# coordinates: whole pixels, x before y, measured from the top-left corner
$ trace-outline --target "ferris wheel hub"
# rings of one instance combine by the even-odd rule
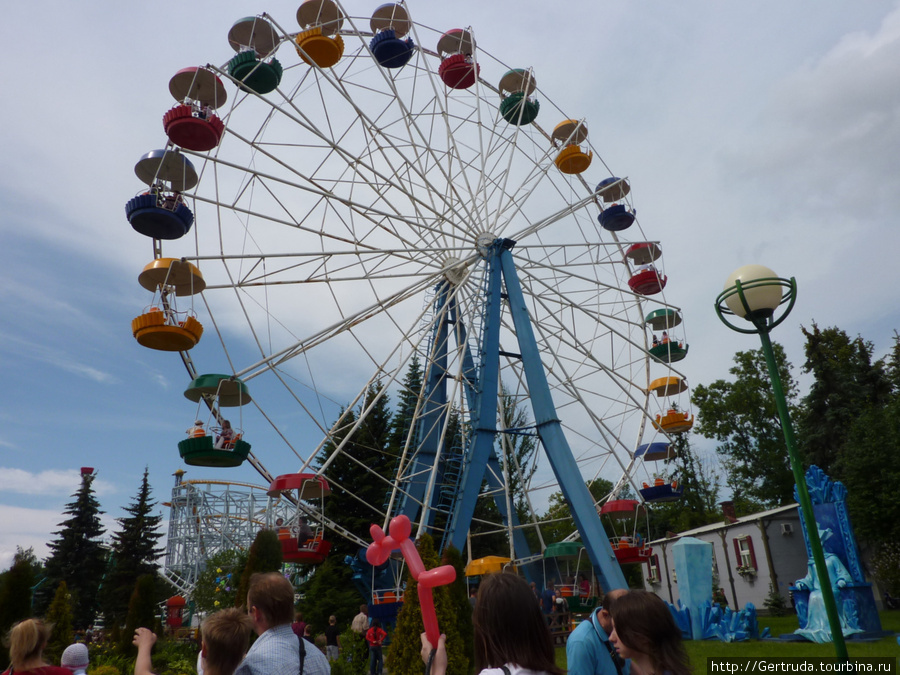
[[[498,238],[495,234],[488,232],[483,232],[477,235],[475,243],[476,248],[482,257],[487,257],[490,247]]]
[[[444,276],[447,281],[454,285],[459,285],[465,279],[467,267],[463,261],[456,257],[449,257],[445,260],[444,269]]]

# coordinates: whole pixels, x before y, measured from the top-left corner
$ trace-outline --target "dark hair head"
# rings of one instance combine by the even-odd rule
[[[497,573],[486,576],[480,585],[473,616],[475,670],[479,671],[488,668],[499,668],[507,664],[514,664],[523,668],[552,675],[563,675],[563,671],[555,664],[555,652],[547,624],[531,589],[525,580],[512,574]]]
[[[381,626],[379,619],[375,618],[371,620],[371,627],[374,628],[380,628]]]
[[[52,630],[52,624],[47,624],[39,619],[27,619],[14,624],[8,634],[6,640],[9,650],[12,670],[23,670],[23,664],[36,657],[40,657],[50,637]]]
[[[294,613],[294,589],[290,582],[282,575],[276,572],[268,573],[255,573],[250,578],[248,594],[248,607],[256,607],[263,615],[270,626],[276,626],[291,623]]]
[[[689,659],[682,643],[681,632],[676,623],[667,604],[653,593],[641,590],[633,590],[615,599],[610,609],[617,638],[631,650],[645,654],[650,657],[656,672],[670,671],[674,675],[690,675]]]
[[[234,672],[242,660],[248,648],[252,622],[246,612],[236,608],[228,608],[212,614],[203,621],[201,628],[202,641],[206,648],[206,661],[211,670],[223,675]]]

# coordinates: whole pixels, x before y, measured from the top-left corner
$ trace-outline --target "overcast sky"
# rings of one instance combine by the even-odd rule
[[[436,28],[472,27],[481,46],[510,64],[534,67],[542,92],[573,117],[587,119],[593,145],[616,174],[628,176],[643,230],[663,245],[668,301],[683,307],[690,355],[683,368],[695,385],[726,376],[734,351],[758,347],[758,339],[729,332],[715,317],[712,303],[732,269],[755,262],[797,279],[800,293],[793,314],[772,336],[785,346],[798,376],[803,361],[801,325],[837,326],[874,342],[877,356],[885,354],[900,323],[897,216],[900,210],[900,13],[897,2],[643,2],[639,3],[413,2],[408,3],[415,20]],[[153,254],[148,240],[135,235],[124,217],[124,203],[139,189],[132,170],[138,156],[165,143],[160,118],[172,103],[165,86],[173,73],[184,66],[225,62],[231,55],[225,36],[234,19],[266,11],[294,31],[295,5],[257,6],[245,2],[67,3],[38,1],[8,5],[0,35],[10,57],[3,76],[5,103],[0,110],[0,196],[3,245],[0,251],[0,371],[4,390],[0,415],[0,569],[8,565],[16,545],[31,546],[42,556],[64,506],[78,486],[79,466],[98,468],[97,491],[109,523],[135,493],[147,465],[157,500],[165,500],[180,462],[175,445],[189,420],[180,399],[187,379],[178,358],[142,349],[131,337],[128,323],[148,301],[135,276]],[[347,0],[348,11],[363,16],[377,5]],[[289,471],[291,458],[273,456],[274,472]]]

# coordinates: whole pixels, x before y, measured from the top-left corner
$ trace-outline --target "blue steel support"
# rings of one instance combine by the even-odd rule
[[[430,347],[431,353],[426,361],[427,378],[425,387],[423,404],[416,437],[419,442],[406,490],[402,497],[399,512],[409,517],[410,521],[415,522],[424,499],[431,471],[436,459],[445,417],[444,412],[447,402],[447,389],[446,385],[448,354],[448,297],[450,290],[449,282],[443,281],[438,287],[434,302],[434,323]]]
[[[502,280],[499,260],[492,246],[486,262],[488,269],[488,283],[485,295],[485,316],[475,405],[472,409],[472,435],[455,508],[452,513],[445,539],[459,551],[465,550],[465,542],[485,473],[486,466],[491,455],[496,434],[496,413],[499,388],[499,358]]]
[[[510,313],[514,324],[535,419],[536,429],[567,504],[570,508],[576,526],[605,591],[628,586],[618,564],[594,506],[594,502],[575,461],[557,415],[541,360],[529,314],[526,306],[510,249],[515,244],[510,239],[494,242],[500,248],[499,257],[506,289]]]

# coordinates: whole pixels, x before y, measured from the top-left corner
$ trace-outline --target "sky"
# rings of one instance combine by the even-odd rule
[[[784,345],[802,385],[803,325],[837,326],[873,342],[877,357],[886,354],[900,319],[895,297],[900,275],[892,259],[900,243],[895,223],[900,203],[900,11],[898,2],[712,2],[572,3],[496,2],[435,3],[412,0],[408,6],[415,20],[434,27],[472,27],[481,46],[506,62],[534,66],[542,91],[559,107],[588,122],[593,145],[617,174],[628,177],[642,227],[663,243],[668,300],[682,307],[690,355],[683,368],[694,385],[726,377],[734,351],[757,348],[756,338],[731,332],[714,316],[713,303],[729,274],[740,265],[759,262],[798,282],[798,299],[792,314],[772,337]],[[234,19],[266,11],[294,30],[295,6],[226,1],[146,4],[95,2],[85,6],[39,0],[7,7],[0,35],[13,59],[3,75],[7,103],[0,110],[0,189],[2,248],[0,252],[0,374],[5,387],[0,406],[0,569],[7,567],[17,546],[33,548],[42,557],[85,466],[97,468],[95,487],[109,529],[136,492],[146,466],[156,499],[165,501],[180,463],[175,445],[193,416],[180,397],[187,378],[177,357],[144,350],[130,337],[129,323],[148,301],[135,279],[152,254],[150,243],[129,228],[122,206],[140,189],[132,170],[138,156],[165,143],[160,118],[172,103],[165,86],[173,73],[184,66],[224,62],[231,54],[225,36]],[[293,456],[259,448],[277,473],[296,469]],[[349,11],[363,16],[376,6],[348,0]],[[260,481],[243,468],[234,479]]]

